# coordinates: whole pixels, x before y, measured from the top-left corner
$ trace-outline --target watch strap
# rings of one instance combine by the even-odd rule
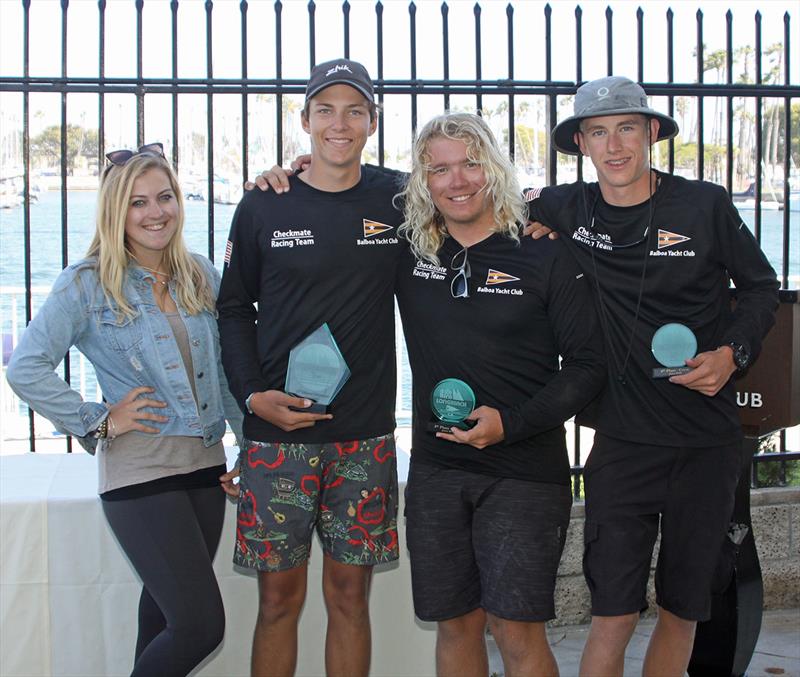
[[[732,350],[732,355],[734,363],[736,366],[737,370],[743,370],[749,365],[750,359],[749,350],[742,344],[735,341],[731,341],[725,345],[728,345]]]

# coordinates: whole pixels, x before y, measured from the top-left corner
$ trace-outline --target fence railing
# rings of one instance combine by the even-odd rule
[[[291,2],[238,2],[233,19],[230,3],[153,0],[109,3],[99,0],[89,14],[85,3],[20,1],[13,13],[7,0],[4,11],[19,37],[18,70],[0,73],[0,100],[13,103],[17,128],[5,118],[0,149],[12,148],[3,166],[18,165],[22,184],[21,223],[20,280],[2,276],[2,284],[16,284],[24,290],[24,321],[32,319],[36,241],[31,212],[42,124],[30,106],[48,95],[58,99],[56,128],[60,206],[52,246],[61,246],[60,266],[68,265],[74,218],[71,191],[70,110],[86,107],[87,97],[94,97],[96,144],[84,152],[90,166],[103,167],[106,147],[115,137],[139,144],[155,140],[152,129],[159,129],[173,162],[182,174],[201,165],[207,222],[207,254],[214,260],[220,166],[232,162],[241,181],[273,162],[285,163],[297,149],[294,119],[306,80],[296,76],[298,58],[309,68],[319,61],[317,47],[331,39],[331,24],[341,25],[340,41],[327,58],[343,55],[365,62],[374,78],[378,99],[386,112],[380,119],[371,156],[379,163],[402,167],[415,130],[427,112],[460,107],[484,112],[524,175],[543,184],[591,174],[592,168],[561,156],[547,143],[548,133],[567,109],[578,85],[593,76],[624,73],[640,81],[659,106],[682,123],[683,136],[669,141],[655,162],[666,169],[717,180],[733,194],[750,182],[743,194],[753,204],[747,219],[760,242],[767,226],[776,243],[771,256],[783,288],[797,286],[800,275],[796,203],[800,184],[793,184],[800,155],[797,73],[792,74],[792,12],[771,19],[770,34],[779,36],[765,46],[762,12],[740,20],[727,11],[720,49],[710,49],[705,42],[711,32],[701,9],[676,26],[678,7],[656,15],[639,8],[630,18],[626,3],[609,7],[587,26],[588,8],[530,2],[472,5],[433,2],[342,5]],[[57,72],[37,74],[30,57],[39,35],[33,18],[46,5],[47,22],[59,21],[61,61]],[[95,74],[73,76],[71,20],[80,10],[81,40],[96,36]],[[119,56],[118,31],[109,39],[111,17],[126,10],[128,33],[132,34],[131,76],[110,75],[109,58]],[[204,41],[203,67],[186,68],[185,48]],[[147,69],[145,57],[154,47],[167,58],[154,75]],[[234,64],[237,77],[219,76],[218,60],[223,53]],[[133,108],[131,129],[119,130],[122,106]],[[734,27],[748,26],[747,49],[734,40]],[[148,114],[152,102],[165,103],[166,121]],[[574,466],[580,468],[580,431],[576,431]],[[34,416],[30,413],[30,445],[35,448]],[[152,16],[162,24],[155,43]],[[684,68],[689,48],[694,67]],[[779,450],[787,451],[784,434]],[[183,109],[192,108],[189,123]],[[623,48],[634,56],[622,59]],[[70,379],[69,360],[63,374]],[[571,63],[567,76],[562,63]]]
[[[45,443],[50,452],[56,447],[53,443],[67,445],[70,439],[55,432],[52,425],[33,415],[25,403],[19,400],[2,377],[9,358],[25,326],[22,310],[27,290],[20,286],[0,286],[0,301],[3,311],[0,320],[1,351],[0,378],[0,418],[3,428],[0,440],[4,451],[18,453],[36,449],[38,443]],[[411,381],[401,325],[398,321],[395,330],[395,339],[398,346],[396,368],[398,374],[395,415],[399,425],[410,426],[411,418],[409,394]],[[69,355],[69,363],[72,385],[85,400],[101,402],[102,395],[97,382],[93,365],[79,351],[72,349]],[[35,286],[30,289],[33,315],[50,293],[50,286]],[[25,418],[28,423],[27,428],[23,433],[22,428]]]

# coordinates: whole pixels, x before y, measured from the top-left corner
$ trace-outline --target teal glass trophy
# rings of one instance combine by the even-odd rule
[[[666,378],[684,374],[690,372],[691,368],[685,365],[685,361],[695,356],[697,349],[697,340],[691,329],[681,323],[670,323],[662,326],[656,331],[652,339],[651,346],[652,354],[662,367],[653,369],[652,378]]]
[[[339,349],[327,323],[315,330],[292,349],[289,354],[285,391],[293,396],[306,398],[313,402],[309,408],[290,408],[294,410],[315,413],[324,413],[350,376],[351,372]]]
[[[475,394],[470,386],[460,379],[449,378],[440,381],[435,385],[431,393],[431,409],[437,420],[430,422],[427,426],[428,432],[450,432],[453,427],[463,430],[467,430],[474,426],[476,422],[464,420],[474,410],[476,402]]]

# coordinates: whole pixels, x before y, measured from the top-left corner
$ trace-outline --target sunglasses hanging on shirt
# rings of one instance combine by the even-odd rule
[[[451,270],[457,271],[451,282],[451,294],[453,298],[469,298],[468,281],[471,276],[471,270],[468,258],[468,251],[466,247],[462,247],[451,259]]]

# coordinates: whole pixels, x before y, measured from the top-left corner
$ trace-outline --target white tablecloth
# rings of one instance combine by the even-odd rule
[[[29,454],[0,457],[0,675],[42,677],[48,675],[101,676],[128,675],[132,665],[140,584],[107,525],[96,490],[96,466],[93,458],[84,454],[60,455]],[[434,626],[415,621],[411,599],[410,574],[401,525],[401,561],[395,565],[376,568],[371,598],[373,642],[372,675],[391,677],[434,674]],[[196,675],[228,677],[248,675],[251,640],[257,609],[257,586],[255,578],[234,570],[231,561],[234,544],[235,506],[229,502],[223,535],[215,565],[226,608],[226,635],[222,646],[196,671]],[[297,675],[323,675],[324,663],[325,612],[321,592],[321,552],[316,544],[310,565],[308,594],[300,625],[300,652]]]

